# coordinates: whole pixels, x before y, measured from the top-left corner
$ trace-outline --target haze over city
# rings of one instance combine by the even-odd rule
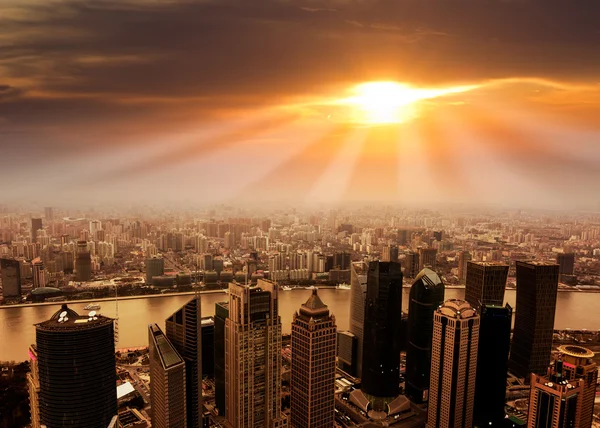
[[[70,0],[62,1],[0,1],[0,135],[2,199],[5,203],[73,206],[139,204],[194,206],[221,203],[285,202],[297,205],[383,203],[422,205],[457,203],[563,209],[598,209],[600,87],[598,83],[600,56],[599,3],[591,1],[478,1],[332,0],[112,1]]]

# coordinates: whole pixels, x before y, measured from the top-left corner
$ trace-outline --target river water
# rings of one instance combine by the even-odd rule
[[[174,295],[157,298],[144,298],[119,301],[119,348],[147,346],[147,325],[156,322],[164,329],[164,319],[193,297],[189,295]],[[35,329],[34,324],[46,320],[59,309],[61,302],[55,305],[7,308],[0,310],[0,361],[14,360],[19,361],[27,359],[27,350],[29,345],[35,342]],[[600,329],[600,293],[568,292],[558,292],[555,329],[566,328],[596,330]],[[350,290],[320,289],[318,294],[335,316],[339,331],[349,328]],[[310,296],[311,290],[280,291],[280,315],[282,320],[284,333],[290,333],[293,314]],[[202,316],[209,316],[214,314],[215,303],[228,299],[227,294],[202,294]],[[115,301],[102,301],[100,313],[110,317],[116,317]],[[446,289],[446,298],[464,298],[464,289]],[[505,296],[508,303],[515,308],[516,290],[507,290]],[[88,303],[71,303],[68,305],[81,314],[87,313],[83,309]],[[408,304],[408,295],[409,289],[405,287],[403,295],[403,306],[406,311]]]

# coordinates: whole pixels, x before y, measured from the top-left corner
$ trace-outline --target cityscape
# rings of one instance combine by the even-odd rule
[[[600,428],[600,37],[598,0],[7,0],[0,0],[0,279],[0,428]]]

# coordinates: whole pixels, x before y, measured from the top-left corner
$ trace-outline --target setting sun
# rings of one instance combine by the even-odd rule
[[[389,124],[405,122],[415,116],[417,103],[423,100],[435,98],[446,95],[464,92],[477,88],[474,86],[463,86],[447,88],[417,88],[401,83],[389,81],[381,81],[379,82],[368,82],[357,85],[352,90],[353,96],[338,101],[338,104],[351,106],[353,110],[350,115],[353,122],[368,124]]]

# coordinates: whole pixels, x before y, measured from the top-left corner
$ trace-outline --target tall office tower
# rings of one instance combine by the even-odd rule
[[[474,399],[476,375],[480,317],[467,301],[455,299],[450,299],[443,303],[434,313],[430,390],[427,423],[427,428],[452,428],[456,427],[473,428]]]
[[[512,317],[512,309],[508,304],[504,307],[483,304],[480,309],[480,322],[477,369],[475,392],[475,399],[474,422],[476,426],[499,426],[505,417],[505,400]]]
[[[226,417],[228,422],[237,428],[276,428],[287,426],[287,419],[281,412],[281,322],[278,312],[278,286],[273,282],[259,279],[256,286],[243,285],[235,283],[229,283],[229,315],[226,320],[225,337],[225,373]]]
[[[338,367],[345,372],[352,376],[356,376],[356,365],[357,343],[356,337],[350,331],[342,331],[337,333],[337,345]]]
[[[407,278],[414,278],[418,275],[420,262],[419,261],[419,254],[414,252],[410,252],[406,255],[404,269],[405,269],[404,273]]]
[[[45,287],[47,284],[46,272],[44,264],[41,260],[37,259],[32,262],[33,286],[35,288]]]
[[[76,257],[75,264],[76,281],[82,281],[80,282],[90,281],[92,276],[91,258],[91,254],[87,249],[87,241],[78,241],[77,246],[77,253]]]
[[[518,308],[516,313],[509,364],[510,370],[518,376],[527,380],[530,373],[541,374],[545,373],[550,361],[558,284],[558,265],[544,262],[528,262],[516,261],[517,290],[516,304]]]
[[[315,289],[310,297],[294,315],[291,337],[292,353],[291,378],[290,386],[291,390],[291,426],[301,428],[332,428],[335,420],[334,402],[336,363],[336,332],[335,317],[329,313],[328,307],[321,301]]]
[[[41,218],[32,218],[31,221],[31,242],[35,243],[37,239],[37,231],[43,229],[43,225],[42,220]]]
[[[428,397],[430,382],[431,358],[431,352],[433,333],[433,325],[434,311],[444,302],[445,287],[440,277],[430,269],[426,268],[418,274],[411,288],[409,297],[408,326],[408,333],[406,355],[406,395],[415,403],[423,403],[428,401]]]
[[[38,365],[37,361],[38,359],[36,345],[31,345],[28,352],[30,363],[30,370],[27,374],[28,389],[29,395],[31,428],[40,428],[39,399],[40,384],[39,380]]]
[[[574,271],[575,253],[558,253],[556,259],[556,261],[559,266],[559,275],[574,275]]]
[[[203,414],[202,391],[202,326],[200,296],[192,299],[164,321],[166,325],[166,335],[170,342],[185,361],[186,376],[187,428],[201,428]]]
[[[186,415],[186,371],[185,362],[161,330],[157,324],[150,324],[148,328],[149,338],[150,384],[151,418],[152,426],[158,428],[185,428],[187,423]]]
[[[467,265],[466,279],[465,298],[473,307],[478,308],[483,304],[498,306],[503,306],[504,300],[505,288],[508,274],[509,266],[505,264],[490,262],[468,262]]]
[[[363,348],[365,299],[367,284],[367,273],[368,267],[366,263],[362,262],[356,262],[351,264],[351,295],[350,318],[350,332],[355,336],[357,349],[356,356],[356,371],[353,375],[360,378],[362,374]]]
[[[595,353],[584,347],[569,345],[562,345],[557,348],[562,361],[563,378],[570,381],[579,379],[583,381],[583,392],[582,405],[579,422],[579,426],[583,428],[587,428],[591,427],[593,418],[594,404],[596,393],[596,386],[598,379],[598,367],[592,359]]]
[[[220,415],[226,415],[225,390],[225,322],[229,315],[229,302],[220,302],[215,304],[215,313],[214,320],[215,324],[214,341],[214,355],[215,389],[215,403]]]
[[[0,261],[0,271],[3,289],[2,292],[4,298],[13,297],[21,297],[21,286],[20,263],[18,260],[1,258]]]
[[[382,252],[381,261],[386,262],[397,262],[398,260],[398,247],[396,246],[384,246]]]
[[[467,277],[467,263],[472,260],[472,258],[471,254],[467,251],[463,251],[459,253],[458,260],[458,277],[461,282],[465,282]]]
[[[558,374],[552,367],[548,371],[548,375],[542,376],[531,373],[530,378],[531,388],[530,392],[528,419],[527,427],[532,428],[561,428],[565,427],[580,428],[587,428],[591,425],[586,426],[580,425],[579,420],[581,414],[584,394],[583,380],[568,381],[563,379],[560,373],[561,362],[557,361]]]
[[[365,308],[364,325],[362,372],[362,391],[371,403],[371,408],[377,412],[386,410],[388,404],[398,396],[399,392],[400,358],[400,347],[402,340],[400,336],[402,311],[402,275],[400,263],[372,261],[369,265],[367,277],[367,288]]]
[[[116,374],[114,320],[91,312],[88,316],[81,316],[64,304],[49,320],[36,324],[37,365],[39,376],[39,405],[40,423],[50,428],[73,427],[106,428],[117,413]]]
[[[436,266],[437,249],[431,248],[419,248],[419,271],[427,267],[431,268],[431,269],[435,270]]]
[[[145,260],[146,284],[152,284],[152,278],[156,276],[160,276],[164,275],[164,259],[159,257],[152,257]]]
[[[49,221],[53,220],[53,208],[51,207],[45,207],[44,211],[45,213],[45,218],[48,222]]]

